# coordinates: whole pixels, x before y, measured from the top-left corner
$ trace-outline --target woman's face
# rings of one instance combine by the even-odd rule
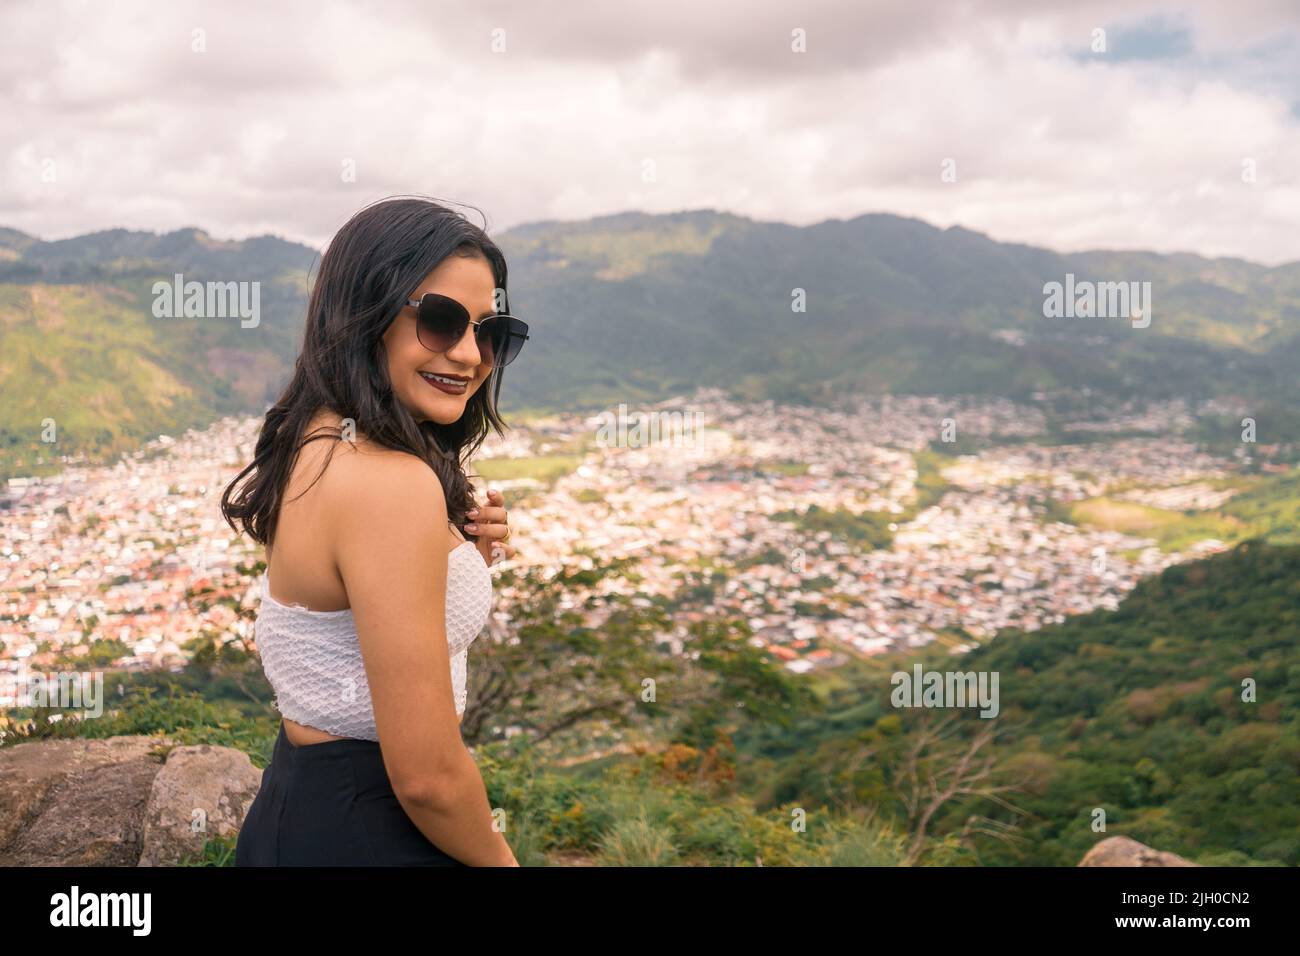
[[[491,372],[491,366],[483,362],[476,342],[473,324],[469,325],[459,342],[445,352],[437,353],[428,350],[419,340],[417,334],[417,308],[405,305],[383,336],[388,362],[388,372],[397,398],[418,422],[429,421],[449,425],[460,419],[470,398]],[[480,256],[468,258],[454,253],[438,265],[408,297],[419,300],[425,293],[434,292],[454,299],[464,306],[474,322],[494,313],[494,276],[488,261]],[[463,393],[452,394],[430,383],[426,375],[448,376],[468,381]]]

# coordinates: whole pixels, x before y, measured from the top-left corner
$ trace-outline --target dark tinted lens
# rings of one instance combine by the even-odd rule
[[[513,316],[499,314],[483,321],[479,327],[478,343],[483,360],[497,367],[503,367],[510,364],[519,353],[527,336],[528,325]]]
[[[418,311],[417,336],[422,344],[431,351],[443,352],[453,348],[463,335],[469,323],[469,314],[460,303],[453,299],[433,293],[429,293],[422,297]]]
[[[503,366],[511,363],[518,355],[528,337],[527,324],[516,318],[510,317],[508,336],[502,359]]]

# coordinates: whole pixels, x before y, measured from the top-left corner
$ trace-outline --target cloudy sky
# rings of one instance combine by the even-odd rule
[[[935,2],[712,0],[517,2],[99,2],[95,0],[7,0],[0,12],[0,223],[51,239],[117,226],[161,230],[195,225],[225,239],[270,232],[320,246],[357,207],[384,195],[414,192],[470,204],[484,212],[490,232],[541,219],[575,219],[632,209],[657,212],[708,207],[798,225],[883,210],[1060,250],[1109,247],[1238,256],[1271,264],[1300,259],[1300,12],[1295,0],[1004,0]]]

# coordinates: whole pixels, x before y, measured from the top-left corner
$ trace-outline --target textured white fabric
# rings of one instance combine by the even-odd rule
[[[268,574],[261,575],[261,600],[255,624],[255,639],[265,673],[276,695],[275,706],[285,718],[338,736],[377,741],[371,698],[351,609],[336,611],[313,611],[298,605],[283,605],[270,595]],[[466,541],[448,554],[446,629],[457,716],[463,714],[466,700],[467,649],[482,630],[490,613],[493,595],[491,573],[473,541]]]

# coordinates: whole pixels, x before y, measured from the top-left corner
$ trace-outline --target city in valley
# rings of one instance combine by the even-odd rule
[[[532,419],[488,440],[472,464],[480,500],[485,486],[505,492],[516,555],[504,567],[554,569],[632,557],[635,579],[606,576],[593,586],[671,601],[679,640],[692,620],[728,617],[747,621],[755,641],[796,673],[939,640],[956,650],[1010,627],[1028,630],[1119,602],[1142,578],[1228,545],[1213,537],[1186,536],[1175,546],[1116,527],[1111,514],[1171,515],[1171,521],[1218,508],[1236,493],[1235,482],[1264,445],[1204,451],[1186,435],[1199,416],[1244,414],[1230,404],[1192,406],[1181,401],[1127,408],[1070,424],[1079,441],[1048,441],[1038,405],[998,399],[885,396],[856,398],[833,410],[733,400],[712,389],[632,412],[687,426],[658,430],[653,444],[633,441],[634,430],[610,426],[612,412]],[[251,640],[258,546],[230,531],[218,511],[222,490],[250,460],[261,418],[225,419],[204,430],[159,439],[110,466],[71,464],[53,478],[11,479],[0,497],[0,676],[51,668],[55,661],[88,655],[96,641],[121,642],[114,669],[179,668],[189,640],[206,632]],[[513,592],[501,586],[490,628],[509,630]],[[585,595],[573,592],[562,606],[582,609]]]

